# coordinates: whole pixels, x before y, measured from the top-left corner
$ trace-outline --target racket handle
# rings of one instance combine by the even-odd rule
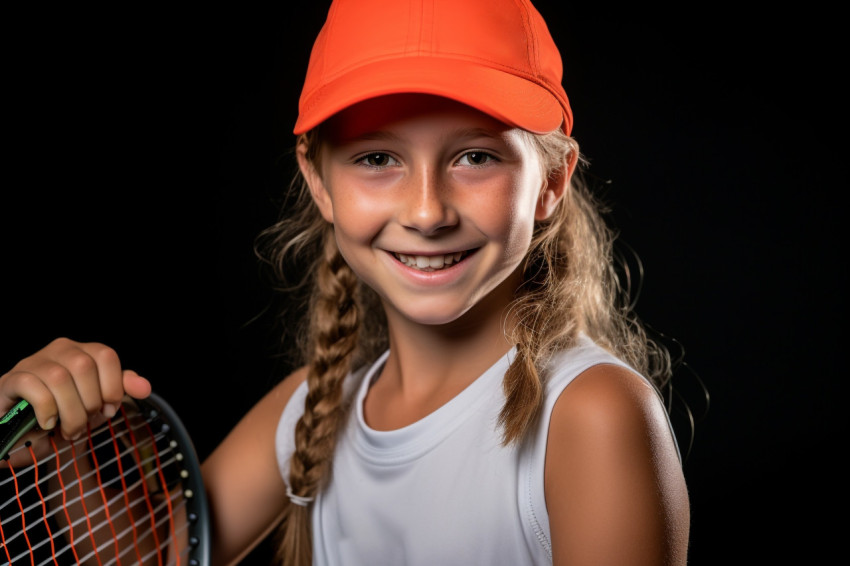
[[[0,421],[0,459],[5,458],[7,454],[19,439],[37,425],[37,420],[33,407],[25,400],[21,400],[4,415]]]

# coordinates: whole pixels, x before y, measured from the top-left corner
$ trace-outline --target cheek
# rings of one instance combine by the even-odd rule
[[[512,257],[521,258],[527,254],[531,243],[534,225],[534,218],[523,209],[523,211],[513,216],[509,225],[509,232],[505,234],[506,242],[505,247],[508,255]]]
[[[510,248],[518,247],[526,250],[534,228],[537,190],[532,183],[533,179],[523,178],[516,178],[500,185],[499,189],[483,192],[474,207],[477,211],[479,227],[493,238],[504,241]]]
[[[374,286],[370,275],[375,268],[378,257],[375,253],[374,242],[384,229],[389,216],[387,199],[372,198],[367,194],[353,190],[332,191],[334,210],[334,235],[339,251],[346,262],[367,285]]]
[[[333,221],[338,240],[347,240],[360,243],[369,242],[381,228],[385,221],[387,203],[387,199],[379,198],[380,193],[360,190],[345,183],[336,182],[332,178],[329,190],[330,197],[333,204]]]

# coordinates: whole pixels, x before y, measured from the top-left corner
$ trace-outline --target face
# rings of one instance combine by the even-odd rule
[[[334,224],[337,245],[349,265],[382,299],[390,323],[398,317],[423,325],[448,324],[472,315],[477,309],[500,313],[509,304],[520,281],[520,269],[530,244],[535,220],[550,215],[564,187],[545,183],[539,156],[525,133],[461,103],[425,95],[394,95],[359,103],[328,121],[318,172],[312,168],[300,150],[298,158],[324,219]]]

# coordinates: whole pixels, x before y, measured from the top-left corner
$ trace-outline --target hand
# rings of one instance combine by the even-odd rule
[[[114,350],[100,343],[82,343],[63,338],[58,338],[34,354],[20,361],[7,373],[0,378],[0,414],[4,413],[20,399],[25,399],[33,406],[40,428],[51,431],[59,423],[62,436],[67,439],[75,439],[85,432],[87,422],[99,414],[109,419],[116,413],[125,394],[135,398],[145,398],[151,393],[150,382],[131,370],[122,369],[119,358]]]

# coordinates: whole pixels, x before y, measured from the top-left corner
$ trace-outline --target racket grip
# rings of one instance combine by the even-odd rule
[[[7,454],[19,439],[37,425],[37,420],[33,407],[25,400],[21,400],[4,415],[0,421],[0,459],[5,458]]]

